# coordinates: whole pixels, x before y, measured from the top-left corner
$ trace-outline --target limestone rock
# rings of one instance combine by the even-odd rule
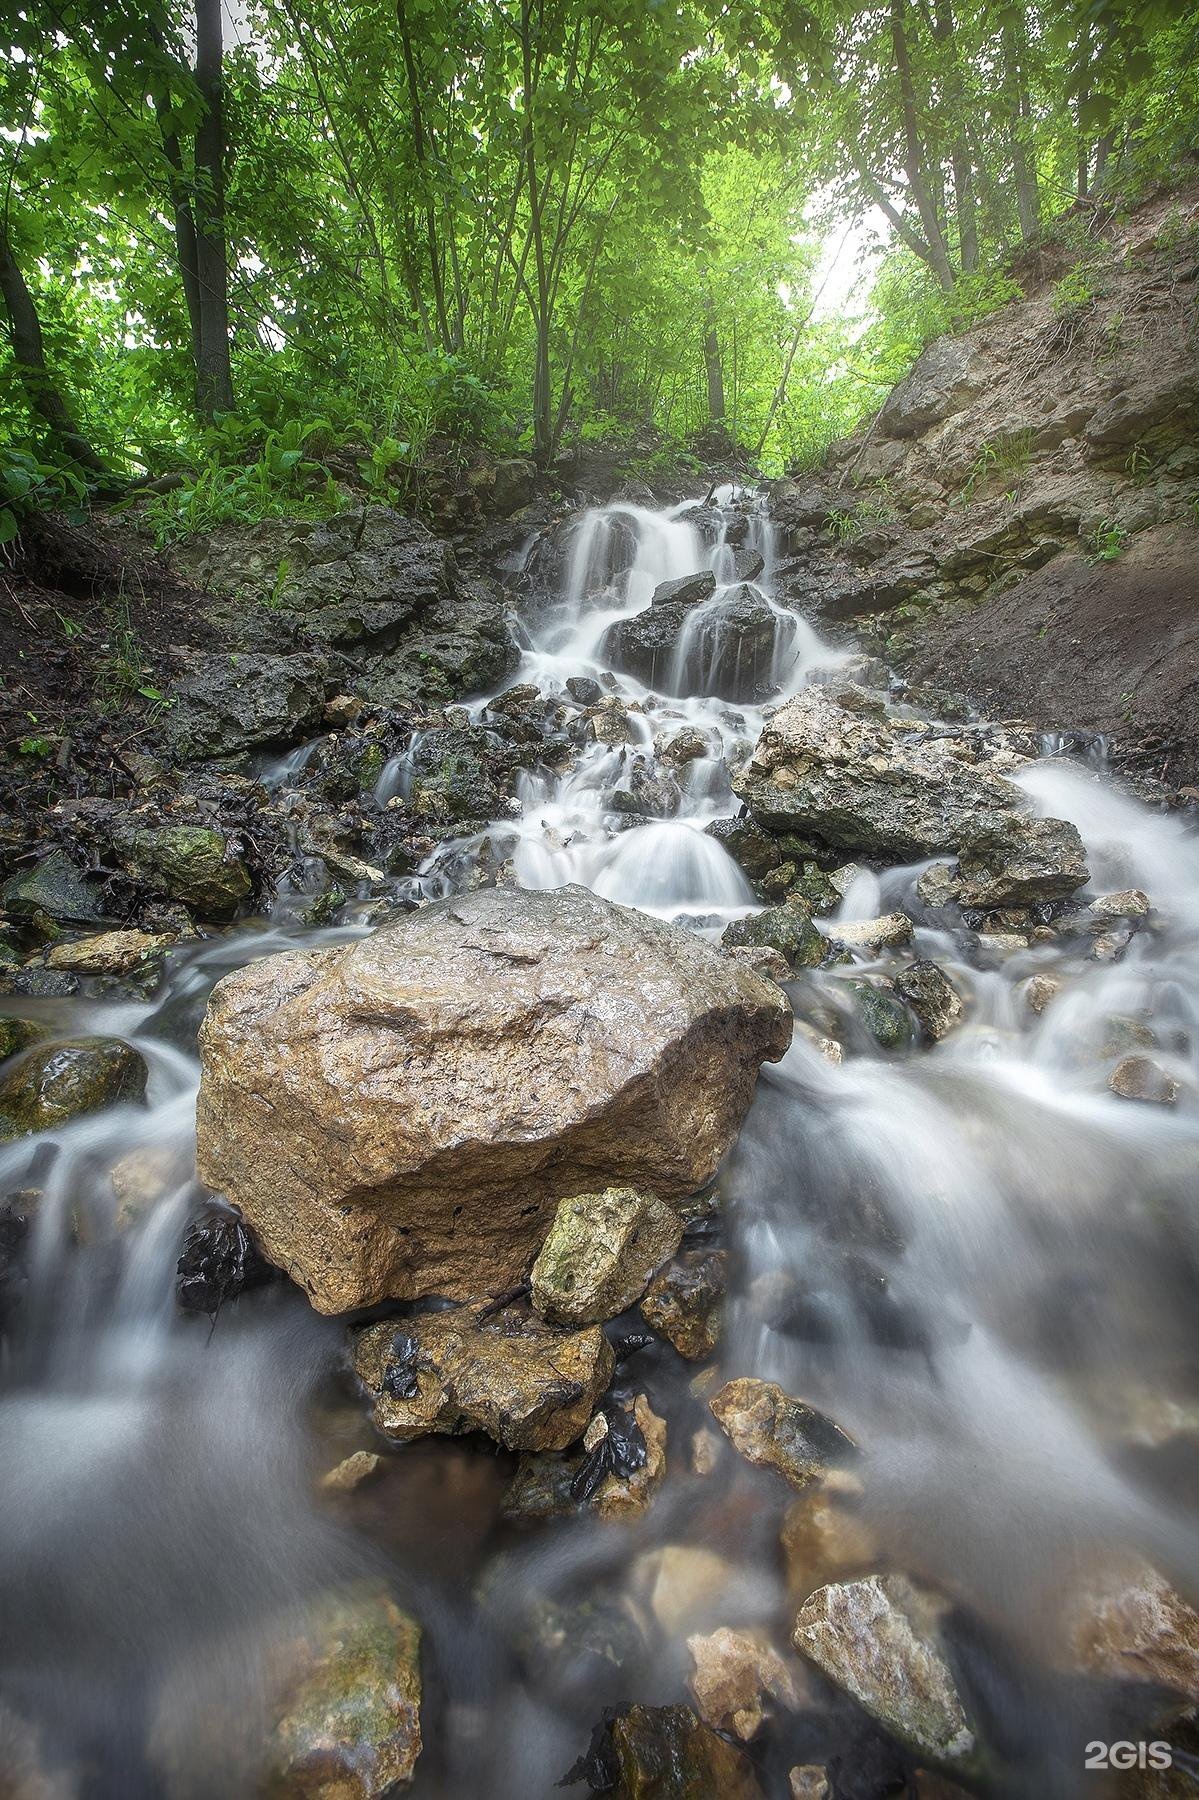
[[[185,825],[134,826],[117,835],[117,850],[130,873],[153,892],[182,903],[202,917],[227,920],[253,891],[249,869],[220,833],[207,827]]]
[[[793,1634],[794,1646],[836,1685],[849,1694],[917,1757],[965,1768],[977,1758],[977,1740],[945,1656],[939,1628],[943,1606],[937,1598],[899,1574],[822,1587],[799,1610]]]
[[[894,979],[896,993],[911,1008],[927,1035],[935,1041],[940,1041],[963,1018],[964,1001],[954,984],[937,963],[927,960],[919,960],[897,974]]]
[[[384,1594],[358,1596],[333,1595],[307,1612],[301,1632],[277,1651],[275,1722],[268,1748],[263,1792],[273,1800],[377,1800],[411,1778],[421,1749],[420,1628]]]
[[[1061,820],[1013,815],[971,835],[960,851],[954,897],[959,905],[970,908],[1023,907],[1066,898],[1089,879],[1083,847],[1075,826]]]
[[[169,754],[182,761],[227,756],[251,747],[292,743],[320,726],[324,705],[326,663],[319,655],[205,655],[194,657],[189,669],[171,691],[172,706],[165,715],[160,733]]]
[[[1122,1099],[1170,1106],[1177,1099],[1178,1085],[1151,1057],[1134,1054],[1122,1057],[1110,1075],[1108,1085],[1112,1092]]]
[[[118,930],[71,942],[53,945],[46,958],[48,968],[69,970],[82,974],[121,974],[126,973],[163,954],[172,941],[170,935],[160,935],[134,930]]]
[[[518,1305],[495,1313],[477,1304],[429,1313],[402,1322],[387,1319],[358,1333],[353,1352],[356,1372],[374,1397],[374,1421],[381,1432],[401,1443],[431,1433],[455,1435],[479,1429],[511,1450],[559,1450],[581,1437],[598,1399],[609,1384],[615,1365],[614,1353],[598,1326],[572,1333],[550,1327]]]
[[[734,1572],[729,1562],[721,1555],[700,1545],[678,1543],[665,1545],[645,1553],[636,1560],[633,1571],[633,1594],[647,1604],[661,1630],[669,1637],[676,1637],[706,1620],[728,1591]]]
[[[760,1061],[784,1054],[793,1024],[785,995],[692,936],[574,887],[547,893],[492,889],[425,908],[357,943],[263,958],[217,983],[202,1030],[197,1152],[202,1179],[237,1203],[272,1259],[286,1268],[324,1312],[428,1293],[467,1298],[505,1291],[527,1273],[562,1194],[626,1184],[674,1200],[695,1192],[709,1180],[745,1117]]]
[[[689,1707],[677,1706],[654,1707],[637,1705],[609,1720],[596,1735],[589,1753],[574,1766],[570,1779],[584,1777],[613,1800],[731,1800],[761,1800],[762,1793],[749,1758],[696,1717]]]
[[[684,1252],[665,1268],[651,1284],[641,1304],[641,1312],[652,1329],[669,1340],[682,1356],[690,1360],[701,1360],[714,1352],[720,1339],[726,1281],[727,1252],[719,1249],[698,1249]]]
[[[1129,1557],[1093,1568],[1069,1595],[1063,1614],[1071,1665],[1098,1679],[1135,1683],[1152,1683],[1199,1704],[1199,1616],[1154,1567]]]
[[[854,978],[845,981],[842,985],[857,1020],[883,1051],[900,1051],[910,1047],[915,1034],[913,1017],[901,1000],[887,988],[865,979]]]
[[[961,339],[948,336],[935,339],[919,358],[910,374],[891,391],[876,420],[876,433],[885,438],[910,438],[919,436],[963,408],[985,387],[989,373],[973,344]]]
[[[688,1680],[699,1716],[707,1725],[747,1742],[754,1737],[764,1723],[771,1701],[787,1710],[798,1710],[802,1698],[797,1669],[791,1667],[763,1637],[722,1627],[707,1636],[693,1635],[686,1640],[695,1667]]]
[[[30,1049],[6,1064],[0,1075],[0,1140],[51,1129],[70,1123],[73,1119],[119,1103],[137,1103],[144,1098],[148,1073],[144,1060],[132,1046],[117,1038],[91,1037],[47,1042]]]
[[[713,1415],[740,1454],[755,1466],[773,1469],[796,1488],[801,1490],[822,1475],[830,1465],[856,1456],[857,1446],[832,1420],[804,1401],[786,1394],[778,1385],[755,1378],[742,1378],[730,1381],[708,1402]]]
[[[379,1454],[360,1450],[349,1455],[322,1476],[319,1485],[324,1492],[343,1494],[354,1491],[378,1472],[382,1465],[383,1459]]]
[[[785,1512],[780,1535],[789,1597],[797,1603],[807,1599],[817,1588],[850,1575],[871,1572],[878,1559],[878,1546],[873,1532],[859,1511],[863,1488],[858,1477],[846,1469],[831,1469],[808,1486]]]
[[[545,1241],[532,1268],[531,1303],[548,1321],[568,1325],[599,1323],[626,1310],[642,1295],[652,1275],[677,1247],[684,1227],[677,1213],[663,1201],[629,1188],[609,1188],[600,1193],[581,1194],[561,1201]]]
[[[722,935],[722,944],[729,947],[771,949],[783,956],[790,969],[818,966],[829,953],[828,942],[813,922],[808,905],[799,899],[792,899],[782,904],[731,922]]]
[[[826,1771],[821,1765],[806,1764],[793,1767],[789,1774],[791,1800],[828,1800],[831,1793]]]
[[[116,1201],[116,1223],[119,1229],[134,1224],[156,1204],[179,1186],[187,1174],[186,1161],[177,1148],[163,1145],[143,1145],[125,1153],[111,1168],[110,1179]]]
[[[830,936],[847,947],[874,950],[903,947],[911,943],[913,932],[912,922],[904,913],[895,912],[872,919],[834,922],[829,926]]]

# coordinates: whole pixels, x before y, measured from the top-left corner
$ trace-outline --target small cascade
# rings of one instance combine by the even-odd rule
[[[586,511],[575,526],[561,599],[517,634],[524,650],[513,680],[563,698],[572,678],[589,678],[622,704],[626,743],[584,742],[563,774],[531,766],[518,780],[519,818],[500,818],[474,837],[441,846],[420,873],[416,889],[426,898],[444,894],[466,879],[483,849],[510,862],[517,883],[538,888],[580,882],[609,898],[716,931],[754,903],[742,872],[704,828],[737,808],[729,773],[757,741],[765,705],[794,692],[812,672],[843,661],[803,618],[774,601],[769,589],[776,561],[773,526],[764,507],[725,488],[708,505],[693,499],[661,512],[624,501]],[[668,633],[639,680],[612,651],[632,621],[641,624],[662,584],[707,574],[716,581],[709,597],[681,610],[671,603],[661,609]],[[683,730],[700,731],[708,753],[672,769],[660,753]],[[384,768],[375,797],[406,794],[415,748]],[[649,793],[658,817],[638,818],[639,800]],[[486,701],[471,709],[485,723]]]

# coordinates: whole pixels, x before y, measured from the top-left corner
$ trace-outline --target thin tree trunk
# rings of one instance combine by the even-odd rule
[[[205,111],[196,132],[195,148],[197,187],[195,206],[195,229],[200,328],[197,364],[197,409],[202,420],[211,423],[216,413],[234,409],[230,353],[227,252],[225,230],[225,156],[220,0],[195,0],[197,41],[195,77]]]
[[[39,416],[75,462],[98,475],[106,472],[104,463],[80,429],[62,393],[47,367],[40,321],[35,304],[12,250],[5,222],[0,217],[0,289],[9,323],[9,336],[16,369],[32,412]]]
[[[1007,89],[1013,171],[1017,212],[1022,241],[1027,242],[1039,231],[1040,211],[1037,170],[1029,155],[1025,136],[1031,116],[1031,104],[1028,90],[1026,68],[1027,46],[1022,26],[1018,32],[1009,14],[1003,26],[1004,77]]]
[[[931,185],[926,176],[918,120],[915,91],[905,25],[905,0],[890,0],[891,37],[899,80],[905,148],[904,166],[912,196],[916,204],[928,249],[927,261],[944,288],[952,289],[955,277],[948,253]]]
[[[957,221],[960,262],[963,273],[975,273],[979,266],[979,240],[973,162],[966,133],[965,90],[951,0],[936,0],[933,25],[934,35],[944,46],[948,64],[949,99],[953,125],[950,156]]]
[[[534,95],[530,6],[529,0],[521,0],[521,36],[523,91],[523,133],[536,283],[534,318],[536,341],[533,401],[534,457],[542,466],[550,459],[553,439],[552,394],[549,341],[549,291],[543,232],[542,203],[537,162],[532,108]]]
[[[179,139],[173,124],[169,92],[158,82],[153,82],[155,112],[158,123],[173,214],[177,259],[189,324],[190,341],[193,363],[198,369],[201,337],[201,313],[195,223]],[[151,39],[165,66],[171,60],[163,33],[154,20],[147,26]]]

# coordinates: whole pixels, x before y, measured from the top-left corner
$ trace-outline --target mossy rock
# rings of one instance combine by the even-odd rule
[[[10,1139],[58,1127],[80,1117],[120,1103],[135,1103],[144,1099],[148,1073],[143,1057],[122,1039],[97,1037],[53,1041],[38,1045],[6,1065],[0,1073],[0,1139]]]
[[[916,1021],[911,1011],[896,995],[867,981],[854,979],[844,983],[855,1017],[881,1049],[892,1052],[905,1050],[913,1044],[917,1034]]]
[[[622,1186],[562,1199],[548,1234],[532,1268],[531,1293],[533,1307],[551,1322],[574,1326],[600,1323],[623,1312],[643,1294],[652,1275],[677,1248],[684,1227],[678,1213],[662,1200]]]
[[[187,825],[136,828],[120,843],[121,852],[130,871],[151,890],[178,901],[202,917],[220,920],[231,918],[252,892],[252,879],[243,860],[229,855],[227,840],[211,828]]]
[[[34,1021],[14,1017],[0,1016],[0,1061],[6,1060],[38,1042],[44,1035],[44,1029]]]
[[[813,922],[808,906],[802,900],[791,898],[784,903],[730,924],[723,934],[722,943],[729,946],[776,949],[792,969],[818,966],[828,955],[828,943]]]
[[[0,889],[0,907],[13,918],[34,922],[85,924],[102,923],[104,918],[98,891],[79,872],[65,852],[55,850],[30,867],[16,872]]]

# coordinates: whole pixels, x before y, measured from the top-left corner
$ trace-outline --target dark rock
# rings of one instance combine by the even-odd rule
[[[242,1292],[262,1285],[276,1277],[277,1273],[262,1255],[243,1221],[232,1210],[209,1208],[188,1224],[177,1266],[176,1299],[182,1311],[205,1314],[214,1319],[226,1302],[237,1298]]]
[[[62,998],[78,993],[80,986],[79,977],[71,972],[49,969],[37,963],[16,968],[8,967],[0,968],[0,994],[26,998]]]
[[[581,706],[585,707],[599,704],[603,697],[603,691],[598,682],[590,678],[577,676],[568,678],[565,684],[567,692]]]
[[[962,1017],[964,1004],[961,996],[949,978],[937,964],[928,960],[919,960],[895,975],[895,990],[915,1014],[926,1033],[935,1041],[942,1039]]]
[[[752,881],[760,882],[762,878],[781,864],[783,856],[778,837],[755,822],[751,817],[745,816],[738,818],[720,818],[706,827],[707,833],[721,843],[728,853]]]
[[[850,998],[854,1016],[880,1048],[887,1051],[901,1051],[910,1047],[915,1038],[915,1022],[907,1007],[891,992],[866,980],[855,978],[844,981],[843,986]]]
[[[736,549],[732,556],[730,580],[739,583],[752,583],[757,582],[764,570],[765,565],[763,556],[757,551],[749,548]]]
[[[711,571],[701,571],[694,574],[661,583],[655,590],[651,602],[651,607],[672,604],[688,607],[710,599],[715,592],[717,579]]]
[[[3,1015],[0,1019],[0,1062],[30,1047],[45,1035],[44,1029],[35,1021]]]
[[[316,730],[322,719],[325,695],[326,662],[315,655],[232,655],[200,657],[171,691],[172,705],[161,727],[161,738],[168,754],[183,761],[222,757],[253,747],[291,744]]]
[[[667,1338],[680,1354],[689,1360],[701,1360],[714,1352],[719,1342],[723,1321],[727,1255],[724,1250],[705,1248],[684,1251],[652,1281],[641,1303],[641,1313],[654,1330]]]
[[[82,877],[67,854],[56,849],[29,868],[19,871],[8,879],[0,890],[0,909],[16,919],[34,919],[40,914],[53,921],[69,924],[91,924],[103,922],[105,916],[100,895],[95,886]]]
[[[721,1800],[761,1800],[762,1792],[749,1757],[697,1718],[690,1708],[683,1706],[652,1707],[639,1705],[607,1715],[595,1731],[588,1751],[571,1767],[560,1786],[586,1782],[593,1792],[610,1796],[612,1800]]]
[[[752,947],[778,950],[792,969],[818,966],[829,953],[829,944],[813,922],[808,905],[797,897],[782,904],[733,922],[726,928],[721,940],[722,944],[733,947]]]
[[[490,504],[493,512],[506,517],[530,504],[536,493],[537,471],[534,463],[522,458],[507,458],[495,462],[490,493]]]
[[[73,1119],[116,1104],[138,1102],[144,1098],[148,1072],[144,1060],[132,1046],[117,1038],[92,1037],[39,1044],[6,1064],[0,1074],[0,1139],[13,1138],[67,1124]]]

